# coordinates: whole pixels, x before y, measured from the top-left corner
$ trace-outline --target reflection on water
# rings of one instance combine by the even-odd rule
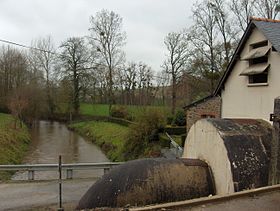
[[[43,164],[58,163],[58,156],[62,154],[62,163],[74,163],[97,162],[105,162],[109,160],[106,157],[97,146],[87,141],[76,133],[67,129],[67,128],[64,124],[57,122],[39,121],[37,125],[33,128],[31,132],[32,136],[32,142],[29,151],[24,159],[23,163],[30,164]],[[82,178],[92,176],[100,176],[103,174],[103,170],[92,170],[88,171],[74,171],[74,177]],[[58,177],[58,173],[53,171],[51,172],[42,171],[40,172],[35,172],[35,179],[48,179],[52,178],[54,179]],[[17,172],[12,179],[16,180],[27,179],[27,172]]]

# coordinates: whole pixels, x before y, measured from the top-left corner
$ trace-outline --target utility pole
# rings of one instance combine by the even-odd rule
[[[278,97],[274,99],[274,113],[270,115],[270,121],[273,121],[273,129],[271,147],[271,156],[269,174],[269,180],[268,184],[271,185],[275,185],[280,183],[280,97]]]

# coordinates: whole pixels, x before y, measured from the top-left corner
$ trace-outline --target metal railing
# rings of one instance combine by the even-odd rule
[[[65,170],[66,172],[66,179],[72,179],[73,177],[73,171],[76,170],[85,170],[102,169],[104,170],[104,174],[108,172],[109,170],[115,166],[122,164],[122,162],[103,162],[101,163],[79,163],[65,164],[61,164],[61,171]],[[60,164],[22,164],[18,165],[0,165],[0,171],[28,171],[28,180],[34,180],[35,171],[58,171],[59,165]]]
[[[165,133],[168,138],[169,138],[170,142],[170,149],[176,156],[177,157],[181,157],[183,153],[183,148],[176,143],[170,135],[166,132],[167,133]]]

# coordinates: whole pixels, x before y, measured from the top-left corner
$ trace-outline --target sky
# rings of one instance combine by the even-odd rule
[[[164,38],[169,32],[178,31],[190,27],[192,23],[191,12],[192,5],[197,0],[0,0],[0,39],[8,40],[26,45],[30,45],[32,40],[50,35],[52,36],[57,46],[63,41],[70,37],[88,35],[89,21],[89,17],[95,14],[102,9],[107,9],[119,14],[123,19],[123,29],[127,35],[126,45],[124,48],[126,55],[127,61],[144,62],[150,66],[156,71],[160,70],[160,67],[164,60],[166,52],[164,44]]]

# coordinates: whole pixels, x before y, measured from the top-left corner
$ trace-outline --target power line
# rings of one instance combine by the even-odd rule
[[[37,50],[42,52],[49,53],[57,55],[61,55],[61,54],[54,52],[42,49],[35,47],[33,47],[22,44],[10,41],[4,39],[0,39],[0,42],[12,45],[14,45],[25,48],[33,50]],[[157,78],[165,80],[168,80],[168,78],[160,76],[153,75],[152,78]],[[86,68],[82,68],[85,69],[92,69],[97,67],[88,67]],[[85,36],[88,37],[90,36]]]
[[[0,42],[6,43],[11,45],[15,45],[21,47],[29,49],[36,50],[43,52],[48,53],[59,55],[60,54],[51,51],[45,50],[39,48],[33,47],[18,43],[2,39],[0,39]]]

